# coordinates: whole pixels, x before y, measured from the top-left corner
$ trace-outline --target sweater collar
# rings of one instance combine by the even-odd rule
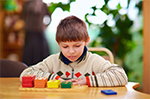
[[[71,61],[65,57],[62,53],[61,51],[60,54],[59,59],[63,62],[68,65],[70,63],[72,63],[72,61]],[[85,59],[85,58],[87,51],[87,47],[85,45],[84,50],[82,54],[76,61],[78,61],[78,63]]]

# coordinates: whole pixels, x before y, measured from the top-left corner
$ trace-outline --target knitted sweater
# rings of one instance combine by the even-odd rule
[[[22,72],[20,76],[20,80],[23,78],[21,77],[27,74],[30,75],[36,75],[36,77],[46,77],[49,79],[57,79],[60,77],[64,79],[72,79],[70,78],[81,79],[86,78],[88,86],[91,87],[91,86],[95,87],[104,86],[123,86],[127,84],[128,80],[128,79],[124,70],[116,64],[111,64],[111,63],[100,56],[96,54],[92,54],[92,53],[87,51],[87,52],[84,58],[79,62],[75,62],[68,64],[68,65],[63,62],[62,61],[59,56],[60,56],[60,53],[51,55],[42,61],[37,64],[30,67],[29,67]]]

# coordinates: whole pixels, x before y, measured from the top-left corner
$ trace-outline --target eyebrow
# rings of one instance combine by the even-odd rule
[[[79,44],[83,44],[80,42],[78,42],[74,44],[73,45]],[[68,45],[69,44],[63,43],[60,44],[64,45]]]

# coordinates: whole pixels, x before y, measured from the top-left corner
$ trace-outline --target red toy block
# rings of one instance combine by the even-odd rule
[[[35,79],[34,83],[34,87],[37,88],[45,88],[47,85],[47,81],[48,79],[44,77],[42,78],[43,77],[39,77]]]
[[[33,87],[34,85],[34,83],[35,75],[26,75],[22,77],[22,87]]]
[[[33,84],[31,83],[24,83],[23,82],[22,87],[33,87]]]

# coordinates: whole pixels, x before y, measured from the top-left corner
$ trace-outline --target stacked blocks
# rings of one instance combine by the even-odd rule
[[[34,82],[34,87],[37,88],[45,88],[47,85],[47,81],[48,79],[44,77],[43,78],[39,77],[35,79]]]
[[[72,82],[62,82],[61,84],[61,88],[71,88],[72,86]]]
[[[41,77],[35,78],[35,75],[26,75],[22,77],[22,87],[28,87],[43,88],[47,88],[45,87],[50,88],[60,88],[58,87],[65,88],[72,88],[72,82],[67,82],[65,81],[61,83],[61,81],[59,80],[49,80],[48,82],[48,79],[44,77]]]
[[[22,77],[22,87],[33,87],[34,85],[34,83],[35,75],[26,75]]]
[[[59,80],[51,80],[47,82],[47,88],[59,88],[61,83],[61,81]]]

